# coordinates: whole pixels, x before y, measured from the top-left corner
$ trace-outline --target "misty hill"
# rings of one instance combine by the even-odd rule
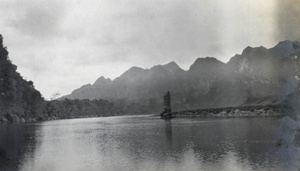
[[[0,34],[0,122],[15,122],[24,121],[25,119],[42,116],[45,112],[44,111],[44,100],[41,95],[40,92],[35,89],[32,81],[27,81],[22,78],[18,72],[16,72],[17,67],[11,63],[8,56],[8,52],[3,45],[3,38]]]
[[[298,88],[299,77],[299,67],[300,43],[288,41],[279,42],[275,47],[268,49],[261,47],[248,47],[243,50],[242,54],[238,54],[231,58],[228,63],[224,63],[212,57],[198,58],[187,71],[182,70],[175,62],[171,62],[165,65],[158,65],[149,69],[145,69],[137,67],[132,67],[120,76],[113,80],[107,79],[100,77],[93,85],[89,84],[75,90],[69,95],[62,97],[70,99],[105,99],[114,101],[122,99],[129,102],[133,102],[145,105],[151,105],[155,111],[161,111],[162,95],[169,90],[172,96],[172,109],[179,110],[212,107],[223,107],[277,103],[283,101],[286,97]]]

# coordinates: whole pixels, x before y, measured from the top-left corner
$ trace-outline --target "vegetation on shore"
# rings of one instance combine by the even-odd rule
[[[274,116],[278,117],[287,115],[282,107],[282,104],[271,104],[269,105],[261,105],[245,106],[235,107],[215,108],[200,109],[194,110],[190,110],[173,112],[172,115],[176,117],[261,117]]]

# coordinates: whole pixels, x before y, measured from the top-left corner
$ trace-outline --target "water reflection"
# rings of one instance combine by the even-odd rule
[[[167,142],[169,147],[172,147],[172,124],[171,120],[165,120],[165,131]]]
[[[19,170],[29,171],[50,170],[169,170],[290,170],[297,170],[299,161],[299,148],[293,145],[293,138],[295,131],[289,125],[274,118],[262,118],[214,119],[185,119],[161,120],[155,117],[144,116],[140,117],[118,117],[51,121],[43,123],[39,126],[24,127],[20,129],[7,128],[0,133],[13,132],[19,132],[17,137],[31,137],[31,141],[20,142],[19,138],[10,140],[19,142],[11,148],[16,149],[23,149],[21,153],[10,152],[20,158],[15,158],[17,162],[9,165],[17,166]],[[278,139],[282,139],[281,145],[278,147]],[[5,148],[10,148],[2,143],[0,147]],[[0,135],[6,142],[8,137]]]
[[[4,170],[11,171],[18,170],[18,166],[20,165],[22,159],[25,155],[34,154],[36,139],[35,132],[39,127],[38,125],[18,124],[2,124],[4,125],[0,125],[0,170]]]

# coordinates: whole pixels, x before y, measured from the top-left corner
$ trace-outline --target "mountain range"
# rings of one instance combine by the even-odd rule
[[[213,57],[199,58],[192,64],[188,70],[181,69],[175,62],[171,62],[165,65],[156,65],[149,69],[145,69],[138,67],[132,67],[121,75],[113,80],[102,76],[95,81],[94,84],[87,84],[78,89],[74,90],[71,94],[63,97],[60,99],[104,99],[112,101],[121,100],[150,106],[157,111],[162,110],[162,97],[168,91],[170,91],[172,100],[171,105],[174,110],[179,110],[203,108],[214,107],[224,107],[271,104],[282,102],[289,95],[299,89],[298,85],[300,76],[300,59],[300,42],[287,40],[278,43],[275,47],[269,49],[262,47],[248,47],[243,50],[242,54],[238,54],[233,57],[226,64]]]

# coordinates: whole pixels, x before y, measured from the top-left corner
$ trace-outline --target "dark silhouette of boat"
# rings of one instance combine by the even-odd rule
[[[175,118],[172,116],[171,109],[171,100],[170,93],[169,91],[163,96],[164,100],[164,110],[160,115],[162,119],[168,119]]]

